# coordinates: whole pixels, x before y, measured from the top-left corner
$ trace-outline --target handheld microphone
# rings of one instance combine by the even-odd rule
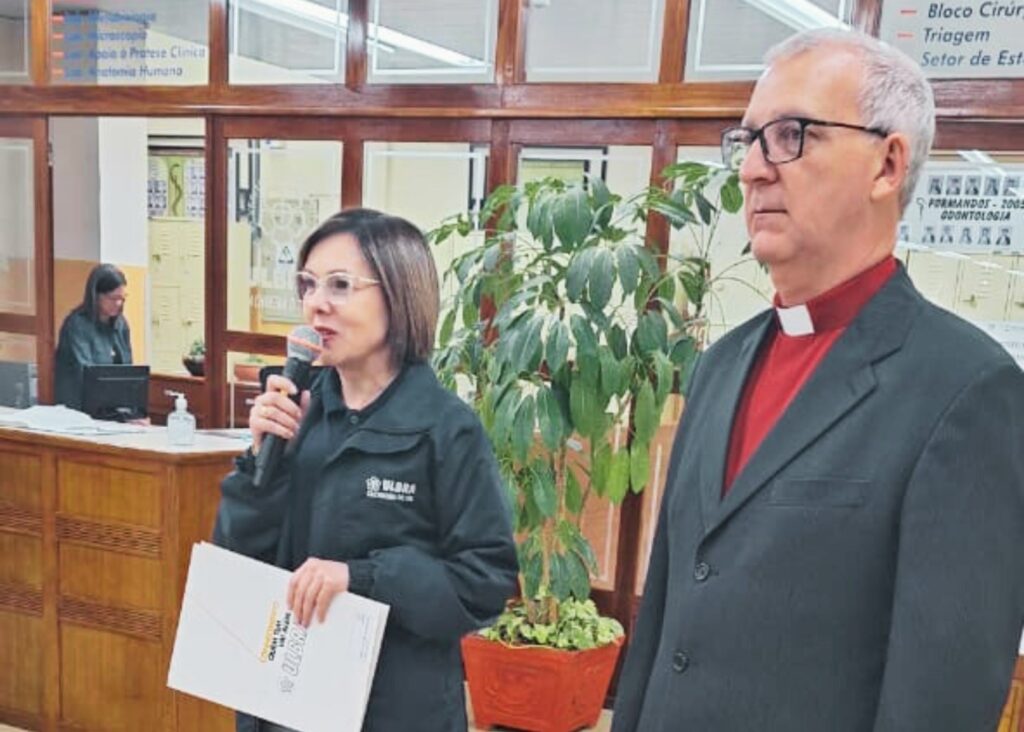
[[[322,351],[320,337],[316,330],[309,326],[299,326],[292,331],[287,338],[287,358],[282,374],[296,386],[297,390],[291,397],[294,402],[299,403],[302,392],[308,388],[311,370],[311,364]],[[268,434],[263,439],[255,459],[255,468],[253,482],[255,487],[260,488],[264,486],[275,471],[288,441],[275,434]]]

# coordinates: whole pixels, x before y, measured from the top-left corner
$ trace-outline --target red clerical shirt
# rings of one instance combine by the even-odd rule
[[[732,429],[722,495],[727,494],[735,479],[773,426],[834,344],[868,301],[877,293],[898,268],[895,258],[890,256],[876,265],[801,306],[782,308],[776,294],[776,325],[767,336],[749,373]]]

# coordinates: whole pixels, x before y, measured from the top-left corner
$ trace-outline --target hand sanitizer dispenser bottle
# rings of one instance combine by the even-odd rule
[[[195,441],[196,419],[188,410],[187,401],[183,393],[167,391],[169,395],[175,396],[175,411],[168,415],[167,422],[167,428],[168,438],[171,445],[180,446],[192,445]]]

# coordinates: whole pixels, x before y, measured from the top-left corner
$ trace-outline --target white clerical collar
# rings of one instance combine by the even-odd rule
[[[814,334],[815,330],[810,312],[807,306],[803,304],[788,308],[779,306],[775,308],[779,322],[784,333],[789,336],[802,336]]]

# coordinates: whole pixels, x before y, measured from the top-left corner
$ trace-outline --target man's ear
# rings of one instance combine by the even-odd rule
[[[894,193],[898,196],[901,188],[907,176],[910,159],[910,143],[908,137],[902,133],[896,132],[890,134],[882,143],[880,147],[881,151],[871,193],[871,199],[877,201]]]

